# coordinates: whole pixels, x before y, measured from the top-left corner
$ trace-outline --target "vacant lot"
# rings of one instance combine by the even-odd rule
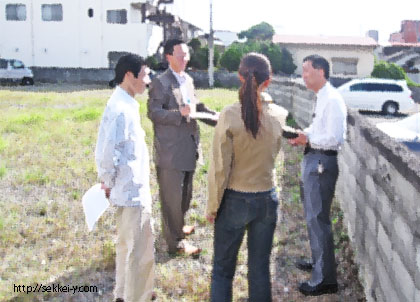
[[[115,231],[114,209],[109,210],[101,219],[96,229],[88,234],[81,206],[81,197],[88,188],[97,182],[94,161],[94,151],[98,126],[103,109],[112,90],[95,87],[64,87],[53,85],[29,87],[0,87],[0,259],[0,301],[112,301],[112,292],[114,279]],[[342,222],[342,215],[336,204],[333,215],[340,286],[339,294],[315,298],[305,298],[296,291],[296,283],[308,276],[295,269],[293,263],[300,256],[309,252],[302,208],[299,199],[298,179],[301,150],[293,150],[285,144],[284,152],[280,156],[277,166],[281,200],[281,214],[275,236],[272,258],[273,293],[276,301],[363,301],[363,291],[357,280],[357,269],[352,260],[352,254]],[[208,296],[212,254],[212,225],[207,225],[204,215],[207,181],[208,155],[213,129],[203,124],[201,128],[204,164],[198,167],[195,175],[192,207],[188,214],[187,221],[198,226],[196,233],[190,237],[193,242],[204,249],[199,259],[167,256],[164,242],[160,234],[160,212],[154,168],[152,164],[151,183],[154,202],[153,212],[155,220],[157,274],[156,289],[159,301],[208,301]],[[198,91],[198,97],[210,107],[218,111],[237,100],[237,91],[215,89]],[[28,294],[18,291],[18,285],[33,286],[34,290],[36,285],[93,286],[89,290],[95,292],[74,293],[43,292]],[[238,260],[238,268],[234,285],[234,301],[247,301],[246,261],[247,257],[243,247]],[[153,134],[150,121],[146,117],[146,96],[139,97],[142,123],[150,150]]]

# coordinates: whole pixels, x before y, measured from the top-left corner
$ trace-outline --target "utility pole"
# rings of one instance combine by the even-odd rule
[[[208,73],[209,77],[209,87],[213,88],[214,84],[214,41],[213,20],[213,14],[212,9],[213,0],[210,0],[210,32],[208,41],[209,55]]]

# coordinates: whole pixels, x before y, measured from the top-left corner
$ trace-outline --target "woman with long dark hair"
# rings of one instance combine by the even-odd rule
[[[249,53],[242,58],[239,69],[239,75],[242,85],[239,92],[239,102],[227,107],[221,112],[214,136],[209,173],[209,197],[207,205],[207,219],[211,222],[215,222],[213,268],[211,286],[211,302],[232,301],[232,283],[236,267],[237,255],[246,230],[247,229],[249,302],[272,302],[269,264],[274,230],[276,225],[278,201],[275,189],[275,176],[274,169],[275,161],[281,145],[282,130],[285,125],[287,110],[265,100],[263,90],[268,87],[271,79],[271,67],[268,59],[263,55],[256,53]]]

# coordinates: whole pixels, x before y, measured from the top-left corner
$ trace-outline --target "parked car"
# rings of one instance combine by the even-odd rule
[[[376,111],[381,111],[385,114],[394,115],[398,112],[406,112],[414,109],[415,103],[411,96],[412,92],[408,87],[405,80],[378,79],[376,78],[368,78],[364,79],[355,79],[348,82],[339,87],[338,89],[342,95],[347,106],[354,109]]]
[[[33,77],[33,73],[31,69],[26,67],[21,61],[13,59],[4,59],[0,58],[0,81],[5,82],[7,81],[18,82],[23,85],[33,85],[34,83]]]
[[[400,120],[396,122],[384,122],[376,124],[376,127],[389,136],[394,139],[405,144],[409,149],[416,152],[420,155],[420,113],[417,113]]]

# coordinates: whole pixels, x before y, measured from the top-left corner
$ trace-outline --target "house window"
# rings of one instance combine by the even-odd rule
[[[6,20],[11,21],[25,21],[26,19],[26,5],[22,4],[7,4],[6,7]]]
[[[43,4],[41,8],[42,10],[42,20],[45,21],[62,21],[63,19],[63,14],[62,5],[60,4]]]
[[[88,17],[92,18],[94,16],[94,12],[92,8],[89,8],[88,11]]]
[[[123,9],[124,10],[108,10],[107,13],[107,23],[122,24],[126,24],[127,22],[127,10]]]
[[[358,59],[356,58],[332,58],[332,68],[333,74],[338,75],[357,75],[357,65]]]
[[[7,69],[8,64],[7,60],[3,59],[0,59],[0,69]]]

